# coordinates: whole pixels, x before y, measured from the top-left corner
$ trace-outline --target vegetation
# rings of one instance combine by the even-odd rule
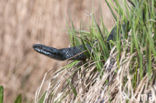
[[[120,3],[116,0],[113,2],[105,0],[112,13],[116,22],[115,26],[112,28],[117,28],[114,32],[116,35],[115,40],[109,41],[108,43],[107,39],[110,34],[104,24],[103,20],[101,18],[101,24],[97,24],[93,15],[91,16],[92,20],[92,24],[89,28],[89,31],[81,30],[76,30],[73,25],[69,31],[71,42],[73,46],[83,44],[89,44],[93,49],[92,51],[88,51],[88,56],[89,58],[85,61],[73,61],[64,67],[57,71],[50,82],[47,90],[40,98],[40,91],[44,82],[45,77],[42,83],[36,94],[35,102],[40,103],[49,102],[54,103],[71,102],[78,103],[87,102],[91,103],[100,102],[100,103],[107,102],[139,102],[143,101],[150,102],[154,102],[156,90],[156,34],[156,24],[156,17],[155,0],[133,0],[133,2],[128,2],[124,0],[121,7]],[[0,86],[0,103],[3,103],[3,97],[4,91],[2,86]],[[16,97],[15,103],[21,103],[22,99],[21,95]]]
[[[156,17],[155,0],[133,0],[133,2],[129,0],[128,2],[125,0],[121,3],[116,0],[113,2],[105,0],[113,15],[116,22],[115,29],[114,33],[116,34],[115,40],[109,41],[109,44],[107,40],[109,33],[107,29],[104,24],[103,20],[101,18],[101,25],[97,24],[94,18],[94,15],[92,15],[92,24],[89,28],[88,32],[84,30],[76,30],[73,25],[69,32],[73,46],[83,44],[88,44],[93,47],[92,51],[88,51],[89,58],[85,61],[73,61],[63,68],[57,71],[55,75],[49,84],[50,86],[47,91],[45,95],[44,101],[49,102],[61,103],[62,102],[73,102],[78,103],[87,102],[91,103],[100,102],[100,103],[107,102],[139,102],[143,101],[148,102],[155,102],[156,80],[155,81],[156,75],[156,29]]]
[[[4,103],[3,102],[4,97],[3,99],[4,96],[4,90],[3,86],[0,86],[0,103]],[[18,95],[14,102],[15,103],[22,103],[22,96],[20,95]]]
[[[4,90],[3,86],[0,86],[0,103],[6,103],[3,101],[4,97]],[[16,98],[14,102],[15,103],[22,103],[22,95],[20,93]],[[44,98],[44,94],[39,101],[38,103],[43,103]]]

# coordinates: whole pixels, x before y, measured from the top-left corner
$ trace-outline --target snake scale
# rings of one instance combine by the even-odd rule
[[[87,56],[84,52],[84,51],[88,51],[86,49],[86,46],[88,50],[91,50],[92,49],[87,43],[85,48],[84,45],[83,45],[72,47],[59,49],[47,46],[40,44],[34,44],[33,47],[36,52],[37,50],[37,52],[47,56],[54,59],[59,60],[84,60],[88,57]],[[110,33],[110,34],[107,39],[108,44],[110,40],[114,40],[115,34],[116,36],[116,31],[117,27],[115,26]]]

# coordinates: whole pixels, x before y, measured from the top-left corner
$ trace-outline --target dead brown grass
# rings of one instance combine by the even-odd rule
[[[43,94],[45,93],[44,103],[155,103],[156,101],[156,83],[155,76],[156,60],[154,56],[151,56],[151,61],[152,61],[151,65],[152,73],[151,71],[148,75],[148,71],[145,69],[148,68],[144,65],[143,68],[144,72],[141,78],[141,75],[140,77],[141,71],[141,70],[138,65],[137,55],[138,57],[139,52],[134,50],[133,53],[130,50],[130,49],[132,45],[131,39],[133,28],[128,34],[128,38],[121,40],[121,44],[124,44],[120,54],[121,54],[119,59],[118,56],[117,47],[113,47],[110,53],[110,55],[106,62],[105,62],[101,72],[97,72],[96,63],[90,60],[87,62],[78,62],[76,65],[67,67],[68,68],[61,68],[60,70],[56,71],[54,75],[49,77],[48,76],[51,72],[47,72],[44,77],[40,87],[37,91],[36,94],[35,103],[39,103],[38,102],[42,95]],[[45,78],[49,78],[47,88],[44,92],[41,92],[42,88],[45,84],[46,81]],[[146,64],[147,64],[148,60],[146,58],[146,53],[141,55],[143,55],[143,64]],[[141,48],[142,52],[146,51],[146,46],[145,48]],[[133,21],[135,18],[131,20]],[[75,61],[72,63],[76,63]]]
[[[76,68],[81,64],[79,63],[72,68],[62,69],[58,70],[52,78],[50,79],[48,87],[46,91],[45,90],[46,95],[44,99],[45,103],[55,103],[53,102],[60,103],[58,102],[65,103],[110,103],[108,102],[115,103],[128,103],[126,102],[135,103],[155,103],[156,101],[156,95],[155,78],[151,79],[146,75],[141,79],[142,80],[137,82],[136,87],[134,87],[133,78],[134,74],[130,74],[130,70],[134,67],[135,69],[135,65],[130,65],[134,62],[132,59],[135,55],[136,57],[137,52],[133,53],[134,54],[128,53],[126,53],[126,52],[128,48],[121,53],[121,57],[118,65],[117,61],[115,57],[116,57],[118,53],[116,51],[116,47],[115,47],[110,51],[110,56],[106,62],[103,68],[104,74],[100,78],[100,73],[96,71],[96,67],[94,62],[89,62],[80,66],[80,68]],[[39,100],[40,96],[36,94],[36,103]],[[153,68],[155,68],[155,62],[153,62]],[[39,94],[44,94],[39,91],[36,92]],[[44,81],[42,85],[43,85],[45,81],[43,80]]]
[[[37,87],[41,83],[43,75],[51,68],[53,72],[59,67],[65,63],[63,62],[58,62],[47,58],[36,53],[32,49],[32,45],[35,43],[40,43],[52,46],[59,48],[66,47],[68,46],[69,41],[67,37],[67,29],[66,31],[68,21],[70,16],[78,28],[80,23],[87,24],[88,20],[88,16],[92,9],[90,8],[94,8],[94,13],[98,15],[100,10],[100,3],[103,10],[104,17],[104,21],[109,29],[112,27],[113,23],[112,19],[110,18],[111,14],[106,6],[104,2],[99,1],[83,0],[67,0],[69,1],[61,0],[45,0],[47,1],[39,0],[0,0],[0,8],[1,6],[0,13],[0,85],[3,85],[5,90],[5,96],[4,101],[7,103],[12,103],[15,98],[17,94],[22,93],[25,102],[27,100],[31,101],[34,99],[34,95]],[[46,82],[47,85],[50,82]],[[42,87],[44,88],[48,86]]]

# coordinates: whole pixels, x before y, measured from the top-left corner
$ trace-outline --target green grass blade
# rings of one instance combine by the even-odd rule
[[[74,95],[77,96],[77,92],[75,88],[71,82],[72,81],[68,79],[67,81],[69,84],[71,88]]]
[[[46,91],[41,97],[39,101],[39,103],[44,103],[44,98],[45,100]]]
[[[23,95],[19,94],[16,99],[14,103],[22,103],[22,96]]]
[[[117,21],[117,17],[114,12],[112,8],[107,0],[105,0],[107,4],[107,5],[109,8],[115,20]]]
[[[3,103],[3,100],[4,90],[3,86],[0,86],[0,103]]]

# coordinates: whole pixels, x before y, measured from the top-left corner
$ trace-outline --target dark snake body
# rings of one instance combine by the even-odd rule
[[[84,60],[88,57],[82,52],[85,50],[83,45],[78,46],[74,47],[66,48],[58,49],[51,47],[40,44],[36,44],[34,45],[33,46],[34,50],[51,58],[58,60],[68,60],[66,59],[73,60]]]
[[[86,48],[82,45],[74,47],[66,48],[58,49],[51,47],[40,44],[36,44],[34,45],[33,46],[34,50],[42,54],[54,59],[59,60],[85,60],[87,57],[87,55],[83,52],[86,51]],[[109,42],[110,40],[114,40],[116,33],[116,28],[117,30],[116,26],[115,26],[110,33],[110,34],[107,40]],[[90,46],[86,44],[87,49],[90,50],[92,49]]]

